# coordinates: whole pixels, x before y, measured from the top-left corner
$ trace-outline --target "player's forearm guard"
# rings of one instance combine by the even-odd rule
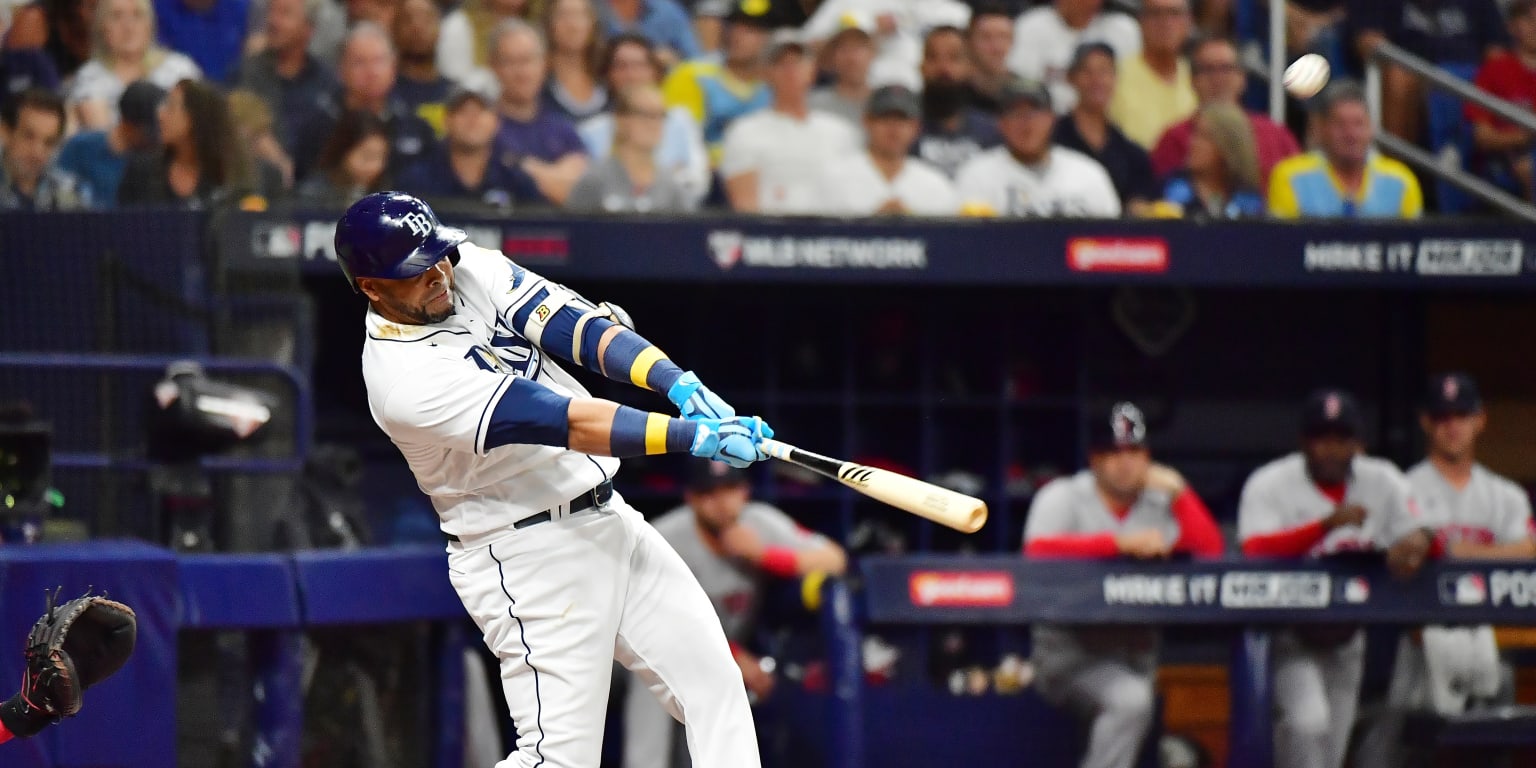
[[[614,321],[627,319],[627,315],[610,307],[599,308],[563,286],[549,284],[536,291],[513,307],[509,315],[511,327],[542,349],[564,357],[568,353],[574,362],[617,381],[629,381],[637,386],[665,393],[683,372],[651,343],[625,325]],[[620,329],[598,359],[601,340],[612,328]]]
[[[699,427],[696,423],[655,413],[647,412],[621,405],[615,414],[610,436],[610,454],[619,458],[691,451]]]
[[[684,372],[660,350],[634,331],[623,329],[609,343],[604,353],[602,367],[608,377],[617,380],[627,379],[636,386],[659,392],[666,392]]]

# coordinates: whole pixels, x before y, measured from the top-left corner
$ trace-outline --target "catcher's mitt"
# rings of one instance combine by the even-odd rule
[[[75,715],[81,708],[83,691],[119,670],[131,655],[136,639],[136,619],[134,611],[126,605],[90,593],[56,606],[57,591],[48,599],[48,610],[34,625],[27,639],[25,676],[19,693],[0,705],[0,721],[16,736],[30,736],[62,718]]]

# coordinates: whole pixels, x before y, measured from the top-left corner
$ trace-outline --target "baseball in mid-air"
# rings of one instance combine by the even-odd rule
[[[1304,99],[1314,96],[1327,84],[1330,74],[1330,66],[1326,58],[1317,54],[1306,54],[1297,59],[1286,68],[1283,78],[1283,85],[1289,93],[1297,98]]]

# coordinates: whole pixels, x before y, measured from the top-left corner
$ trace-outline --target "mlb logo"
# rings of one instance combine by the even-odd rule
[[[1345,603],[1354,604],[1362,604],[1368,602],[1370,597],[1370,584],[1366,578],[1357,576],[1344,581],[1342,592],[1342,599]]]
[[[1461,574],[1445,574],[1440,577],[1439,590],[1442,604],[1469,606],[1486,604],[1487,600],[1487,590],[1486,579],[1479,573],[1463,573]]]

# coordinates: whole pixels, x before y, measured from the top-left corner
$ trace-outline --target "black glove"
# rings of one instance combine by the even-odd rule
[[[57,592],[49,598],[49,609],[34,625],[28,637],[25,654],[26,670],[21,690],[0,706],[0,720],[10,732],[19,737],[31,736],[64,717],[73,716],[81,709],[83,691],[119,670],[131,655],[136,639],[136,616],[130,607],[102,596],[85,595],[60,605],[53,605]]]

